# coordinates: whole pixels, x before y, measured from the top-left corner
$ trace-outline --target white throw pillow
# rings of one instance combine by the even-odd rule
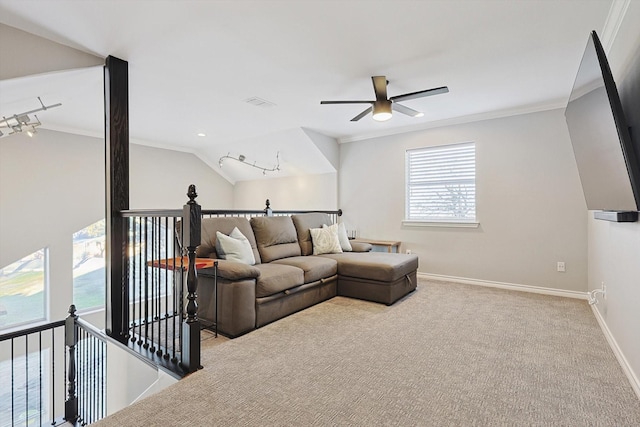
[[[336,234],[335,230],[328,228],[313,228],[309,230],[312,238],[313,248],[313,255],[317,255],[329,253],[342,253],[342,251],[337,233]]]
[[[344,252],[348,252],[352,251],[352,247],[349,241],[346,229],[343,223],[334,224],[329,227],[324,223],[323,228],[327,227],[327,228],[335,230],[337,234],[341,248]]]
[[[255,258],[250,244],[247,238],[246,238],[236,226],[228,236],[218,231],[216,233],[216,249],[219,257],[222,259],[240,262],[245,264],[254,265],[255,263]]]

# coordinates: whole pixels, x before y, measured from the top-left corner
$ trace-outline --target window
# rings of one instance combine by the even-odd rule
[[[102,219],[73,234],[73,300],[78,310],[94,309],[104,307],[105,303],[105,287],[106,281],[105,258],[105,220]]]
[[[11,328],[33,322],[46,320],[46,302],[48,255],[48,250],[43,248],[5,267],[0,270],[0,330]]]
[[[406,222],[461,223],[476,224],[475,183],[475,142],[406,150],[406,207],[405,216]]]

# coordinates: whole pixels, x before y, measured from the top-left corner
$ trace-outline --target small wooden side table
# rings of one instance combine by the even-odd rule
[[[397,254],[400,250],[401,241],[391,241],[371,239],[361,238],[357,238],[353,240],[356,242],[368,243],[375,246],[382,246],[387,247],[387,252],[392,253],[394,247]]]
[[[182,267],[183,270],[187,270],[189,262],[188,257],[184,256],[181,261],[181,257],[175,258],[165,259],[148,261],[147,264],[148,266],[160,268],[165,268],[169,270],[178,270]],[[195,266],[196,270],[213,267],[216,260],[208,258],[195,258]]]

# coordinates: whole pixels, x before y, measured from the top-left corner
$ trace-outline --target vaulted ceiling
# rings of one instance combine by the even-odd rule
[[[565,106],[590,30],[597,30],[606,46],[612,36],[610,12],[618,2],[605,0],[422,0],[346,0],[166,1],[96,0],[0,0],[0,22],[100,57],[111,55],[129,61],[130,113],[130,135],[134,142],[194,152],[215,168],[221,155],[245,155],[248,160],[269,168],[276,164],[276,153],[280,153],[281,175],[332,172],[337,166],[320,151],[312,135],[325,134],[343,142],[437,126],[450,123]],[[62,102],[64,106],[41,113],[42,127],[99,136],[103,135],[102,70],[97,67],[0,80],[0,116],[32,109],[39,95],[45,103]],[[388,122],[375,122],[370,115],[357,122],[349,121],[367,106],[358,105],[320,105],[320,100],[373,99],[372,75],[387,75],[389,96],[446,85],[451,93],[404,102],[409,107],[425,113],[419,119],[396,113]],[[262,177],[261,171],[246,167],[224,168],[220,172],[232,182]],[[257,107],[245,101],[257,97],[274,105]],[[2,52],[2,61],[12,61],[11,52]]]

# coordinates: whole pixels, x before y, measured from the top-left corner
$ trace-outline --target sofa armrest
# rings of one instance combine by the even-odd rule
[[[352,240],[350,242],[352,248],[352,252],[370,252],[372,249],[372,245],[368,243],[362,242],[356,242]]]
[[[217,276],[229,280],[256,279],[260,274],[260,270],[253,266],[234,261],[222,260],[218,260],[218,267]],[[214,268],[208,268],[206,269],[202,269],[198,271],[198,275],[213,277]]]

